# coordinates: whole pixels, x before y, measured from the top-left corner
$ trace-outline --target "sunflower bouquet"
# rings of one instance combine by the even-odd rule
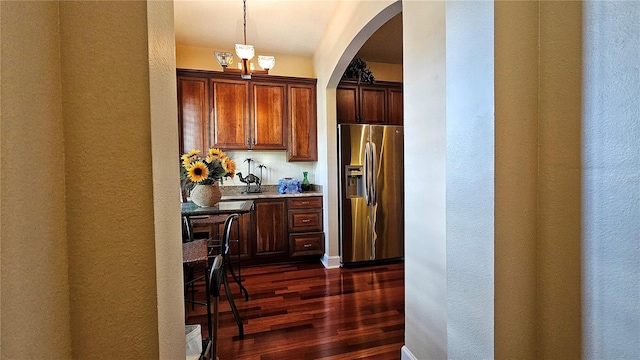
[[[206,156],[202,156],[200,150],[196,149],[190,151],[181,156],[181,179],[183,183],[189,190],[195,185],[211,185],[218,181],[223,182],[224,177],[234,178],[236,167],[236,163],[232,160],[221,150],[215,148],[211,148],[207,150]]]

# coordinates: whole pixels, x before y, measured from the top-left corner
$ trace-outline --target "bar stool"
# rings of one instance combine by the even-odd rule
[[[208,334],[212,334],[212,324],[210,304],[209,294],[210,286],[209,282],[210,278],[209,273],[209,257],[207,241],[203,239],[204,240],[196,240],[182,244],[183,256],[183,267],[185,271],[189,273],[189,278],[184,282],[185,290],[185,304],[189,303],[201,305],[205,305],[207,309],[207,323]],[[203,274],[205,282],[205,289],[206,297],[204,302],[195,301],[194,298],[188,299],[186,295],[187,289],[196,282],[202,279],[202,276],[194,277],[193,275],[197,271],[203,271]]]

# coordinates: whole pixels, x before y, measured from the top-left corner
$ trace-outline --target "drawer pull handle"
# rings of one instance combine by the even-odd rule
[[[309,244],[304,244],[304,247],[307,248],[311,247],[313,245]]]
[[[303,219],[302,221],[303,223],[307,223],[311,221],[310,219]]]
[[[307,201],[303,201],[302,203],[303,205],[307,205],[311,202]]]

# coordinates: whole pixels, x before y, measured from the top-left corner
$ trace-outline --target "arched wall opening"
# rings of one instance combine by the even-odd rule
[[[318,80],[317,92],[318,116],[318,163],[316,171],[319,182],[323,185],[326,190],[324,194],[324,229],[326,229],[324,264],[326,268],[334,268],[339,267],[338,228],[338,198],[337,145],[336,88],[346,67],[369,37],[386,22],[402,11],[402,1],[377,1],[375,2],[344,2],[339,5],[317,49],[314,58],[314,65]]]

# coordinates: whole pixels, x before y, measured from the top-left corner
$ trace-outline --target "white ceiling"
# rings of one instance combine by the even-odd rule
[[[247,43],[255,46],[257,54],[267,55],[272,54],[284,54],[302,56],[312,56],[339,1],[323,0],[247,0]],[[174,20],[176,42],[180,44],[228,50],[234,53],[234,44],[243,42],[243,0],[202,0],[198,1],[176,0],[174,4]],[[397,16],[382,27],[362,48],[358,56],[367,61],[395,63],[402,63],[402,27],[401,16]]]

